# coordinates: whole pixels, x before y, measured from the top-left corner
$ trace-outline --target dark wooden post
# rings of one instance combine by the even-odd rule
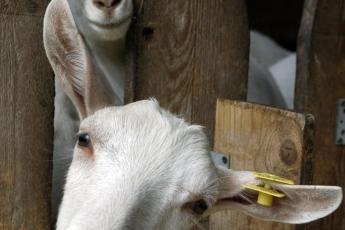
[[[248,63],[249,36],[245,1],[239,0],[222,1],[218,0],[211,1],[189,0],[157,0],[147,1],[137,0],[137,5],[139,9],[137,24],[135,30],[137,48],[135,72],[134,100],[145,99],[151,97],[157,98],[162,106],[175,113],[182,115],[188,120],[206,126],[207,133],[211,142],[213,141],[216,101],[218,97],[244,100],[246,96]]]
[[[153,97],[157,98],[162,106],[192,122],[204,125],[212,147],[213,146],[216,103],[218,97],[242,100],[246,100],[249,45],[249,36],[247,14],[245,1],[239,0],[232,0],[226,1],[216,0],[212,1],[160,0],[147,1],[143,0],[136,0],[137,12],[137,20],[132,33],[136,47],[136,53],[132,63],[133,69],[128,71],[133,75],[134,83],[127,84],[134,90],[126,92],[129,100],[138,100]],[[208,222],[204,222],[205,228]]]
[[[45,56],[42,41],[43,14],[48,0],[0,0],[0,7],[0,142],[0,230],[18,229],[33,230],[46,230],[50,228],[49,218],[50,214],[51,172],[51,165],[53,137],[53,102],[54,88],[53,75]]]
[[[244,0],[233,0],[225,1],[217,0],[211,1],[189,0],[155,0],[149,1],[137,0],[138,17],[132,33],[137,48],[133,64],[133,71],[128,71],[133,75],[134,84],[128,84],[134,88],[133,94],[127,92],[132,100],[146,99],[150,97],[156,97],[162,106],[192,122],[204,125],[211,144],[213,146],[216,102],[219,97],[232,99],[245,100],[246,96],[248,67],[249,39],[246,5]]]
[[[335,143],[337,104],[338,99],[345,97],[345,36],[344,38],[345,26],[344,16],[345,8],[345,0],[332,1],[322,0],[306,0],[299,36],[298,47],[298,62],[296,96],[296,107],[298,111],[315,115],[315,135],[313,152],[308,158],[312,165],[302,168],[302,182],[309,183],[327,185],[337,185],[345,188],[345,147],[336,145]],[[333,214],[328,217],[304,226],[297,227],[300,229],[316,229],[320,230],[339,229],[345,229],[345,207],[344,202],[339,209]]]

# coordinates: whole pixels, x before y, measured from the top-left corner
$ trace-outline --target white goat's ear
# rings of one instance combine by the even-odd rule
[[[79,113],[80,118],[82,119],[100,109],[114,103],[110,100],[109,87],[102,82],[101,73],[94,64],[82,37],[78,31],[74,22],[67,0],[52,0],[49,5],[46,11],[44,21],[44,44],[47,55],[55,74],[67,95],[69,96]]]
[[[324,217],[330,214],[338,208],[342,200],[342,190],[340,187],[332,186],[316,186],[294,185],[283,185],[272,183],[271,187],[285,194],[285,198],[275,198],[271,207],[267,207],[257,204],[256,201],[257,195],[241,188],[241,185],[249,183],[256,184],[260,183],[255,178],[251,172],[239,172],[228,170],[218,169],[219,175],[221,179],[220,190],[221,192],[218,200],[216,204],[207,214],[226,209],[238,210],[256,218],[271,221],[294,224],[298,224],[307,223]]]

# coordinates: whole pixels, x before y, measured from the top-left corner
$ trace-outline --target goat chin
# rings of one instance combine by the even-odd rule
[[[130,24],[130,18],[125,21],[120,22],[122,23],[110,25],[105,26],[101,24],[96,24],[94,23],[90,25],[93,31],[93,35],[91,35],[95,38],[98,38],[99,40],[110,41],[116,41],[121,39],[125,39],[126,33]]]
[[[95,2],[109,1],[107,0],[102,0],[98,1],[90,0],[68,0],[71,10],[77,26],[79,30],[87,40],[115,41],[121,39],[125,37],[129,27],[132,16],[133,9],[133,5],[132,0],[121,0],[117,5],[113,7],[101,8],[95,6]]]

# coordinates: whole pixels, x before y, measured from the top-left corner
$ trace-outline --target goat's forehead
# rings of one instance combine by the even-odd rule
[[[193,130],[197,132],[203,133],[199,126],[193,126],[181,119],[171,114],[160,107],[156,101],[152,100],[145,100],[133,103],[124,106],[118,107],[109,107],[101,110],[81,122],[81,130],[93,131],[101,135],[102,133],[109,135],[109,133],[123,133],[132,134],[132,130],[138,134],[148,132],[153,133],[174,132],[177,130],[183,133],[189,130]]]
[[[200,126],[190,125],[182,119],[177,118],[159,107],[157,103],[153,101],[143,101],[120,107],[111,107],[101,110],[87,119],[83,121],[81,128],[89,128],[92,136],[94,133],[107,143],[95,147],[101,150],[100,153],[111,157],[114,161],[111,165],[124,172],[130,172],[128,176],[133,175],[138,176],[150,186],[156,182],[162,186],[161,180],[166,181],[170,185],[176,184],[188,191],[198,194],[203,192],[215,181],[216,175],[216,171],[209,155],[209,148],[207,138]],[[213,193],[213,189],[206,191]]]
[[[209,159],[209,150],[208,141],[201,126],[192,125],[160,108],[156,101],[141,101],[121,107],[110,107],[99,111],[82,122],[81,129],[90,132],[91,137],[94,136],[99,140],[108,145],[107,148],[112,148],[124,151],[127,155],[134,154],[157,157],[158,160],[168,156],[171,159],[184,161],[188,159],[192,162],[195,161],[208,163]]]

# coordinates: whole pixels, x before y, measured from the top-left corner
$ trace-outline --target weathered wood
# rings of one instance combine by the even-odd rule
[[[231,168],[238,170],[245,170],[267,172],[291,179],[298,183],[300,176],[300,170],[303,152],[305,119],[304,115],[284,110],[249,103],[224,100],[218,100],[217,106],[215,136],[215,143],[214,150],[231,155]],[[293,225],[259,221],[238,212],[231,211],[228,211],[211,216],[211,230],[263,230],[283,230],[294,229]]]
[[[0,230],[13,230],[20,229],[31,230],[49,229],[51,181],[51,163],[53,136],[53,100],[54,88],[53,75],[45,56],[42,41],[42,17],[34,16],[24,13],[18,16],[13,9],[3,9],[5,3],[10,8],[14,6],[24,9],[27,1],[1,1],[0,6],[0,115],[0,172]],[[39,2],[42,7],[46,5],[45,0],[29,2]]]
[[[14,15],[29,16],[43,16],[45,11],[45,9],[49,0],[1,0],[0,3],[0,14]]]
[[[214,124],[216,100],[219,97],[245,100],[246,94],[248,64],[249,40],[247,16],[245,2],[241,0],[230,0],[226,1],[218,0],[210,1],[188,0],[154,0],[150,1],[136,0],[137,16],[133,31],[135,37],[134,41],[136,53],[134,64],[135,68],[134,73],[135,77],[134,94],[127,96],[127,99],[137,100],[152,97],[157,98],[162,106],[192,122],[204,125],[212,146],[214,131]]]
[[[344,19],[345,5],[345,0],[328,1],[326,0],[306,0],[298,43],[298,58],[296,100],[295,104],[298,111],[309,113],[315,115],[315,133],[314,148],[312,156],[313,166],[311,172],[306,171],[302,173],[312,178],[312,183],[316,184],[345,186],[345,147],[340,147],[335,145],[335,137],[337,109],[337,102],[339,98],[345,97],[345,82],[344,78],[345,70],[344,66],[345,60],[345,23]],[[325,218],[299,228],[300,229],[345,229],[345,206],[344,201],[340,208],[333,214]]]
[[[237,99],[245,99],[246,93],[248,62],[248,26],[246,12],[245,1],[237,0],[222,1],[220,0],[208,1],[190,0],[192,1],[178,0],[173,1],[167,0],[159,0],[147,1],[137,0],[139,7],[143,1],[136,28],[136,40],[138,49],[136,57],[136,69],[135,73],[136,79],[134,100],[156,97],[162,106],[174,112],[183,115],[187,120],[207,126],[207,133],[212,143],[213,135],[216,98],[219,97]]]

